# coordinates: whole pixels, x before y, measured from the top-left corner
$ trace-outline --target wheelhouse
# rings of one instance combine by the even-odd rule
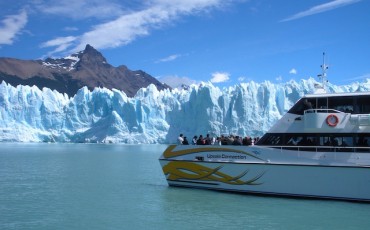
[[[309,116],[314,116],[318,117],[325,114],[326,120],[328,125],[333,127],[333,129],[326,128],[316,132],[308,128],[299,129],[294,132],[268,132],[255,144],[260,145],[306,151],[336,151],[359,152],[370,152],[370,92],[359,92],[357,93],[335,94],[319,94],[308,95],[300,99],[287,113],[296,116],[295,120],[299,122],[304,118],[310,121]],[[356,121],[359,128],[339,131],[335,127],[336,123],[331,124],[328,119],[332,116],[336,117],[335,112],[339,117],[339,114],[347,114],[341,116],[346,116],[351,117],[346,121],[350,122]]]
[[[336,110],[342,112],[356,114],[370,114],[370,93],[354,93],[349,95],[342,95],[344,96],[333,94],[313,95],[309,95],[300,99],[288,112],[292,114],[303,115],[305,110],[312,109],[321,109],[325,110],[327,109]]]

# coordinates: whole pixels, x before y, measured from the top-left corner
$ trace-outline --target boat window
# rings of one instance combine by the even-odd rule
[[[344,136],[340,138],[339,139],[339,144],[342,146],[346,146],[344,147],[350,146],[352,146],[350,147],[354,146],[353,141],[353,137],[351,136]]]
[[[305,136],[302,140],[300,144],[300,145],[305,146],[312,146],[317,145],[316,136],[315,136],[307,135],[309,136]]]
[[[332,109],[347,113],[364,114],[370,114],[370,95],[365,95],[361,96],[342,96],[330,97],[308,98],[302,98],[287,112],[292,114],[303,115],[305,110],[312,109],[318,109],[318,111],[319,112],[327,112],[326,109]],[[319,109],[323,109],[323,111],[320,111]]]
[[[356,139],[356,146],[361,147],[368,147],[370,143],[369,140],[370,137],[369,136],[364,134],[361,134],[357,136]]]
[[[317,134],[300,133],[274,134],[269,133],[263,136],[257,145],[278,145],[288,149],[297,148],[301,151],[312,151],[312,147],[316,148],[317,151],[336,151],[338,152],[345,151],[370,152],[370,133],[358,134],[335,134],[331,133]]]
[[[357,98],[356,105],[357,105],[356,107],[357,111],[356,112],[360,114],[370,114],[370,105],[369,100],[370,102],[370,96],[360,96]]]
[[[280,134],[266,134],[258,141],[258,145],[282,145],[282,135]]]
[[[305,110],[312,109],[316,108],[316,99],[314,98],[302,98],[287,112],[293,114],[303,115]]]
[[[330,137],[328,136],[320,136],[319,139],[319,145],[322,146],[326,145],[330,145]]]
[[[347,136],[329,135],[328,134],[319,137],[319,145],[322,146],[341,146],[345,147],[349,146],[353,146],[353,140],[352,136]]]
[[[369,152],[370,150],[369,146],[370,144],[370,135],[368,134],[359,134],[355,139],[358,153],[359,152]]]
[[[353,97],[349,97],[348,96],[344,97],[332,97],[328,98],[328,105],[330,109],[334,109],[339,111],[349,113],[353,113],[354,109],[353,104],[354,104]]]
[[[285,145],[289,145],[298,146],[301,141],[302,141],[302,136],[297,135],[293,134],[291,135],[287,135],[285,139]]]
[[[326,97],[324,98],[318,98],[317,101],[317,108],[320,109],[325,109],[329,108],[327,106],[327,99]]]

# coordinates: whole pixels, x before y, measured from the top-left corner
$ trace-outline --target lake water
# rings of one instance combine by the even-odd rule
[[[28,144],[0,143],[0,229],[171,229],[368,229],[370,224],[370,204],[335,201],[267,197],[182,188],[168,187],[158,161],[159,156],[166,146],[162,145],[46,144]]]

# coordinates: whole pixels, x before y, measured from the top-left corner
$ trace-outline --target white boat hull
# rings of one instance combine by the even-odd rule
[[[169,185],[238,192],[275,195],[324,198],[365,201],[370,201],[370,167],[346,164],[328,165],[323,164],[324,161],[312,161],[313,157],[310,159],[301,157],[293,160],[292,155],[286,157],[290,157],[289,164],[282,161],[278,162],[274,162],[271,150],[266,148],[266,152],[260,149],[243,147],[228,147],[229,150],[225,149],[218,151],[216,147],[207,148],[177,147],[170,147],[169,152],[173,155],[164,156],[167,154],[161,155],[160,162]],[[351,154],[348,154],[348,159],[350,159]],[[185,151],[182,155],[180,151]],[[238,149],[244,149],[240,152]],[[257,152],[256,156],[253,152]]]

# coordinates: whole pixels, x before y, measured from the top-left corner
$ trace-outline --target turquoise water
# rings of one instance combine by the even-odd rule
[[[298,199],[254,196],[192,189],[168,187],[161,170],[158,160],[160,153],[167,147],[163,145],[122,145],[78,144],[24,144],[0,143],[0,229],[311,229],[368,229],[370,222],[370,204],[333,201]]]

